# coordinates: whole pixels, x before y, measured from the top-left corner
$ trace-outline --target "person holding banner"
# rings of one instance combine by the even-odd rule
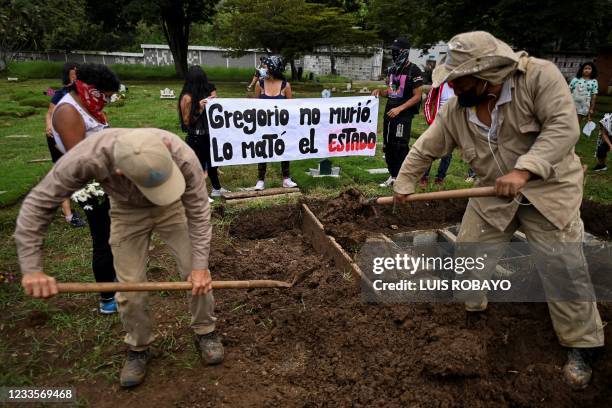
[[[208,100],[217,96],[214,84],[210,83],[205,72],[198,66],[192,66],[189,70],[182,90],[179,99],[179,120],[183,131],[188,133],[185,141],[194,151],[200,162],[203,169],[208,173],[212,186],[211,197],[219,197],[224,193],[229,191],[221,186],[218,174],[217,168],[211,165],[210,146],[210,137],[205,107]]]
[[[260,74],[260,79],[256,86],[255,93],[256,97],[262,99],[292,99],[292,92],[290,84],[285,78],[283,74],[284,70],[284,64],[281,58],[277,56],[272,56],[263,58],[262,67],[259,72]],[[297,185],[290,177],[290,161],[281,161],[281,168],[283,180],[282,187],[289,188],[297,187]],[[258,163],[258,180],[253,190],[264,190],[265,186],[265,177],[267,169],[267,163]]]
[[[409,145],[412,119],[414,115],[418,114],[421,101],[423,78],[421,70],[414,64],[409,61],[410,44],[405,38],[397,38],[391,47],[394,65],[389,69],[387,80],[388,87],[384,89],[373,89],[372,96],[387,96],[388,100],[385,110],[383,124],[383,149],[390,176],[384,183],[380,184],[381,187],[388,187],[392,186],[403,162],[409,151]]]

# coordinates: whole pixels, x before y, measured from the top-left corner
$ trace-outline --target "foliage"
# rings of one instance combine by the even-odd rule
[[[0,71],[4,71],[10,61],[12,61],[17,53],[25,48],[25,47],[32,39],[32,34],[41,19],[41,11],[37,3],[25,0],[0,0]]]
[[[433,44],[441,40],[447,40],[457,33],[476,30],[487,30],[519,49],[525,49],[536,55],[547,50],[564,49],[595,49],[600,45],[604,44],[611,31],[612,10],[607,0],[597,0],[580,4],[570,0],[491,0],[487,1],[475,0],[372,0],[367,20],[370,27],[374,27],[388,43],[399,34],[409,36],[415,45],[425,46]]]
[[[222,46],[232,50],[234,54],[240,55],[250,48],[263,49],[269,52],[282,55],[286,60],[292,62],[301,55],[320,47],[325,47],[331,52],[336,47],[359,44],[366,45],[374,40],[372,33],[353,28],[358,23],[354,14],[346,13],[341,9],[320,4],[309,3],[303,0],[227,0],[222,3],[215,24],[216,41]],[[240,26],[240,31],[234,28]]]

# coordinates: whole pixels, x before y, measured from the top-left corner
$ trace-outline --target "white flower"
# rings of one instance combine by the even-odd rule
[[[86,205],[82,208],[85,210],[93,210],[93,207],[90,205]]]
[[[71,199],[76,202],[85,202],[94,197],[100,197],[105,194],[99,183],[95,181],[89,183],[83,188],[79,190],[72,194]]]

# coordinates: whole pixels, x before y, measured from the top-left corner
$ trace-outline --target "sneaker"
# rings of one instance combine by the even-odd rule
[[[568,352],[568,358],[563,370],[564,377],[565,381],[572,389],[579,390],[585,389],[588,385],[592,376],[592,371],[591,364],[593,356],[593,350],[588,348],[570,348]]]
[[[204,335],[195,334],[194,341],[195,345],[204,363],[208,365],[213,365],[221,363],[224,357],[224,349],[222,344],[218,335],[214,331]]]
[[[259,191],[261,191],[265,189],[265,184],[263,180],[258,180],[254,188],[254,190]]]
[[[225,193],[227,193],[232,192],[222,187],[219,189],[214,189],[214,187],[211,191],[211,197],[220,197]]]
[[[428,177],[422,177],[419,182],[420,187],[423,188],[427,188],[429,182]]]
[[[390,187],[394,184],[395,178],[394,179],[391,175],[386,181],[378,185],[381,187]]]
[[[468,176],[464,181],[467,183],[473,183],[475,182],[475,178],[471,176]]]
[[[436,177],[434,181],[434,184],[437,186],[442,186],[444,183],[444,179],[442,178]]]
[[[116,300],[113,298],[107,299],[103,299],[101,298],[99,302],[99,312],[102,314],[112,314],[117,313],[117,309],[118,311]]]
[[[74,227],[77,228],[83,227],[87,225],[86,221],[80,218],[79,214],[77,212],[73,212],[70,220],[66,221]]]
[[[293,188],[297,187],[297,183],[293,182],[291,178],[284,178],[282,184],[283,188]]]
[[[598,172],[603,171],[607,171],[607,166],[604,164],[598,164],[593,167],[593,171]]]
[[[141,351],[128,350],[128,355],[120,374],[120,385],[123,387],[133,387],[142,383],[146,374],[146,366],[151,358],[151,352],[148,348],[147,350]]]

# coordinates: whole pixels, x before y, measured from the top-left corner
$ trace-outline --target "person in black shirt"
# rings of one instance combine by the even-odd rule
[[[414,115],[418,114],[422,96],[423,74],[419,67],[409,61],[409,53],[410,45],[406,39],[397,38],[391,47],[394,65],[387,70],[387,89],[375,89],[371,94],[375,96],[387,96],[388,100],[385,108],[383,124],[383,150],[390,176],[380,187],[388,187],[392,186],[403,162],[408,153],[412,119]]]
[[[200,66],[193,66],[189,68],[186,80],[179,98],[179,104],[178,108],[180,124],[183,131],[187,132],[187,136],[185,142],[193,149],[201,163],[203,170],[207,173],[212,185],[211,197],[219,197],[224,193],[229,191],[221,186],[217,168],[212,166],[210,151],[210,137],[205,109],[208,99],[217,97],[215,85],[208,81],[207,76]]]

